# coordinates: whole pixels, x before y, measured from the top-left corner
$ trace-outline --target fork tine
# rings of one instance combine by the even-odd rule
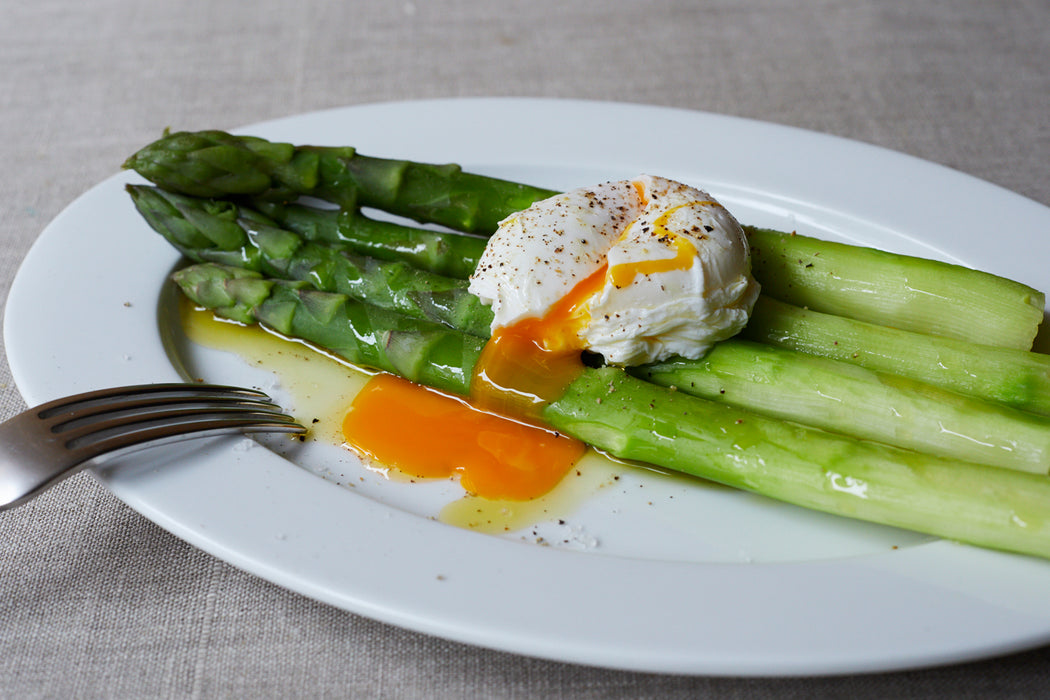
[[[308,432],[261,391],[203,384],[153,384],[92,391],[42,404],[0,423],[0,511],[18,506],[104,455],[181,439],[232,433],[273,432],[302,434]]]
[[[103,389],[70,396],[40,405],[33,409],[35,414],[42,419],[72,418],[115,410],[115,405],[131,408],[148,406],[158,403],[201,400],[208,399],[223,401],[264,401],[272,404],[272,400],[262,391],[222,385],[162,383]]]
[[[208,417],[233,419],[250,415],[262,418],[273,418],[282,422],[295,423],[294,419],[284,414],[278,406],[270,402],[240,402],[232,403],[196,401],[190,403],[148,404],[144,407],[112,404],[108,411],[63,420],[49,429],[69,449],[96,441],[106,434],[118,431],[140,430],[152,423],[194,422]]]
[[[201,411],[190,409],[183,411],[128,416],[98,424],[82,431],[66,443],[69,450],[78,460],[89,461],[106,454],[179,438],[202,437],[224,434],[256,432],[273,432],[295,434],[304,434],[306,429],[289,416],[273,411],[258,411],[242,409]]]
[[[43,421],[54,434],[68,435],[72,439],[90,432],[101,423],[114,421],[123,416],[138,416],[140,420],[190,412],[230,410],[235,411],[250,410],[281,413],[280,407],[268,398],[241,397],[234,395],[177,395],[164,393],[159,395],[143,395],[124,400],[111,400],[105,403],[93,403],[76,407],[70,410],[53,412]]]
[[[79,394],[38,406],[34,411],[68,452],[70,457],[79,461],[90,461],[107,453],[180,437],[199,437],[211,434],[242,432],[271,432],[304,433],[305,429],[288,416],[263,392],[239,387],[205,384],[160,383],[105,389]]]

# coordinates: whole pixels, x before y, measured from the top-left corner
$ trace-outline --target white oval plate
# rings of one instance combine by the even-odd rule
[[[262,447],[244,450],[243,441],[213,440],[160,449],[121,459],[96,473],[119,498],[167,530],[238,567],[308,596],[378,620],[464,642],[557,660],[634,670],[722,675],[800,675],[892,670],[972,659],[1044,644],[1050,637],[1050,562],[992,552],[801,510],[738,492],[627,469],[615,488],[605,488],[568,515],[569,523],[541,522],[538,536],[526,531],[497,538],[444,525],[431,517],[456,494],[453,486],[411,486],[369,477],[354,489],[318,477],[315,472],[361,470],[345,453],[314,449],[284,457]],[[525,99],[468,99],[369,105],[312,113],[246,127],[240,132],[301,143],[356,145],[364,154],[463,164],[468,169],[561,189],[648,172],[683,180],[711,190],[743,221],[966,263],[1050,290],[1050,210],[1030,200],[945,168],[866,145],[780,126],[695,112],[623,104]],[[30,251],[11,289],[3,327],[7,352],[16,383],[30,405],[89,388],[201,376],[216,380],[259,382],[243,364],[227,355],[192,347],[180,339],[166,278],[179,256],[139,218],[122,188],[136,176],[120,173],[89,190],[53,221]]]

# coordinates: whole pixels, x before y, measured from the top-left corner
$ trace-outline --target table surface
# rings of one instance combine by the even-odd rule
[[[165,4],[121,0],[10,0],[0,23],[0,236],[0,294],[5,298],[20,262],[45,225],[83,191],[117,171],[123,158],[170,126],[182,129],[223,128],[329,107],[404,99],[512,95],[611,100],[695,109],[797,126],[883,146],[961,170],[1050,206],[1050,4],[1043,0],[909,0],[893,3],[870,0],[655,2],[581,0],[384,2],[187,0]],[[250,576],[176,539],[115,499],[88,474],[82,473],[18,510],[0,514],[0,695],[11,697],[550,697],[847,696],[851,697],[1031,695],[1050,681],[1050,650],[1040,649],[981,662],[901,673],[794,679],[697,678],[618,672],[520,657],[409,632],[337,610]],[[0,365],[0,419],[25,409],[5,359]]]

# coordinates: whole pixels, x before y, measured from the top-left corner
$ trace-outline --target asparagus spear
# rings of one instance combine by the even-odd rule
[[[289,232],[275,228],[266,216],[229,202],[188,197],[149,187],[130,185],[127,189],[146,220],[189,258],[249,267],[275,277],[307,280],[323,291],[334,291],[435,321],[487,338],[492,318],[491,310],[467,292],[465,282],[419,273],[403,264],[379,264],[367,258],[340,255],[327,246],[305,244]],[[907,377],[954,392],[995,401],[1026,411],[1050,414],[1050,356],[907,332],[805,310],[762,296],[743,335],[755,340]],[[285,221],[295,219],[304,236],[341,243],[337,214],[297,205],[275,208]],[[432,260],[441,260],[449,249],[434,245],[425,249]],[[413,233],[429,235],[433,232],[389,224]],[[878,439],[898,444],[891,436],[900,432],[898,428]],[[453,236],[461,241],[484,241],[478,237]],[[469,258],[456,254],[453,259],[465,261]],[[965,432],[976,440],[976,433]]]
[[[353,148],[297,146],[216,131],[170,133],[131,156],[124,164],[165,188],[198,196],[253,195],[280,202],[309,194],[332,202],[352,213],[360,207],[372,207],[422,222],[441,224],[457,230],[491,234],[503,218],[551,195],[553,191],[464,172],[456,165],[434,165],[361,156]],[[771,295],[792,303],[874,322],[1009,347],[1029,349],[1043,315],[1044,294],[1025,285],[957,266],[750,227],[755,277]]]
[[[554,428],[620,458],[651,463],[808,508],[882,524],[896,526],[977,545],[1050,557],[1050,479],[1029,473],[946,460],[870,442],[846,438],[671,391],[610,367],[583,373],[563,395],[544,410],[543,417]]]
[[[1012,348],[1003,348],[892,328],[812,311],[781,302],[763,293],[755,306],[751,320],[742,335],[751,339],[910,378],[954,392],[1000,402],[1018,409],[1050,415],[1050,356]],[[298,205],[267,207],[279,222],[314,240],[344,242],[352,245],[358,240],[367,254],[390,259],[403,259],[423,268],[466,277],[473,269],[484,248],[484,239],[390,224],[376,236],[360,236],[353,225],[345,224],[344,213]]]
[[[442,323],[476,335],[488,337],[492,317],[492,311],[467,291],[467,282],[419,270],[404,261],[383,262],[367,257],[351,255],[333,247],[310,243],[294,233],[282,229],[260,213],[227,201],[206,200],[168,192],[152,187],[128,184],[127,189],[137,208],[150,225],[187,257],[198,262],[212,262],[237,266],[257,271],[271,277],[306,281],[321,291],[339,292],[381,307],[395,309],[414,317]]]
[[[318,197],[350,210],[360,207],[372,207],[422,222],[441,224],[460,231],[492,233],[502,218],[554,193],[547,190],[469,173],[454,164],[437,165],[364,156],[351,147],[298,146],[218,131],[168,133],[129,157],[124,165],[164,188],[193,196],[222,197],[229,195],[251,195],[284,202],[303,194]]]
[[[629,376],[622,369],[586,369],[562,396],[543,409],[543,417],[553,428],[625,459],[638,460],[717,481],[791,503],[859,519],[908,528],[979,545],[1050,558],[1050,479],[1014,471],[949,461],[802,427],[676,392]],[[320,292],[301,285],[263,279],[256,273],[206,264],[188,268],[175,274],[179,287],[198,303],[242,321],[254,319],[283,333],[315,344],[351,362],[369,365],[453,393],[466,394],[483,342],[474,337],[363,304],[344,296]]]
[[[903,376],[955,392],[996,401],[1018,409],[1050,415],[1050,356],[1018,349],[996,347],[895,329],[795,307],[763,295],[758,300],[742,336],[752,340],[851,363],[874,370]]]
[[[246,324],[259,323],[287,337],[300,339],[316,345],[352,363],[400,375],[412,381],[453,393],[467,394],[473,368],[485,343],[484,339],[363,302],[341,294],[318,291],[301,282],[267,279],[257,272],[221,264],[205,263],[187,267],[175,272],[172,278],[187,297],[221,316]]]
[[[487,337],[492,312],[446,279],[417,274],[401,266],[384,267],[364,258],[332,258],[328,246],[299,246],[289,234],[275,229],[265,216],[229,202],[187,197],[152,188],[132,185],[127,188],[145,219],[190,258],[260,269],[272,276],[309,280],[324,291],[337,291]],[[952,391],[999,402],[1028,411],[1050,415],[1050,357],[1020,350],[999,348],[899,330],[798,308],[762,295],[755,307],[744,337],[903,376]],[[306,238],[341,245],[357,240],[361,230],[372,230],[368,253],[382,252],[391,259],[448,271],[465,278],[484,248],[484,238],[436,232],[370,220],[363,229],[346,223],[351,219],[364,220],[359,215],[298,205],[267,205],[267,210]],[[246,228],[257,231],[254,238],[246,236]]]
[[[745,227],[751,248],[753,274],[767,295],[792,304],[828,313],[901,329],[1026,350],[1030,349],[1042,319],[1045,300],[1043,293],[1018,282],[956,265],[754,227]]]
[[[1029,349],[1042,319],[1044,295],[1028,286],[1000,277],[964,267],[746,226],[751,246],[753,273],[762,286],[764,295],[802,306],[886,326],[1014,349]],[[420,267],[451,276],[467,277],[472,273],[484,249],[485,239],[377,222],[352,211],[337,212],[298,205],[263,205],[278,222],[314,240],[344,243],[359,253],[387,259],[405,259]]]
[[[702,360],[671,360],[632,370],[635,376],[697,396],[859,438],[864,438],[949,458],[1047,475],[1050,471],[1050,418],[957,394],[902,377],[849,364],[743,340],[720,342]]]
[[[371,218],[355,210],[322,209],[295,203],[287,204],[257,201],[254,206],[285,227],[314,242],[344,246],[355,253],[385,260],[402,260],[422,269],[438,274],[465,279],[473,273],[488,240],[484,237],[466,234],[453,234],[417,228]]]
[[[876,377],[862,368],[843,367],[834,361],[771,350],[739,340],[728,340],[698,363],[665,363],[643,369],[642,376],[718,400],[848,434],[961,459],[1046,473],[1050,464],[1050,423],[1012,410],[889,376]],[[306,243],[293,233],[274,227],[260,214],[230,204],[215,214],[216,203],[139,186],[128,186],[137,205],[151,224],[193,260],[240,264],[269,276],[308,281],[318,290],[344,293],[370,304],[399,310],[415,317],[433,320],[481,337],[488,337],[492,311],[467,292],[464,281],[424,274],[402,263],[380,263],[367,258],[347,258],[327,247]],[[831,394],[842,402],[829,407],[814,402]],[[777,372],[776,386],[766,375]],[[206,244],[218,240],[228,248]]]

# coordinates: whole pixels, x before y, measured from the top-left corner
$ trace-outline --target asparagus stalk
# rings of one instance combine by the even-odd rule
[[[852,364],[802,354],[791,350],[740,340],[720,342],[702,360],[672,360],[632,370],[635,376],[697,396],[751,410],[761,414],[948,458],[1047,475],[1050,471],[1050,418],[961,395],[891,374],[873,371]]]
[[[491,322],[491,310],[467,292],[465,282],[417,272],[403,263],[415,261],[401,249],[387,248],[391,258],[402,258],[405,262],[380,264],[368,258],[340,255],[329,246],[305,244],[289,232],[275,227],[266,216],[229,202],[186,197],[150,187],[130,185],[127,189],[146,220],[190,259],[238,265],[283,278],[309,280],[318,290],[339,292],[487,338]],[[762,296],[743,335],[757,341],[860,365],[881,372],[899,375],[957,393],[998,402],[1027,411],[1050,415],[1050,356],[903,331],[803,309]],[[303,236],[343,245],[339,213],[297,205],[272,208],[287,226],[291,218]],[[447,260],[444,242],[451,235],[388,224],[421,236],[433,236],[437,243],[424,248],[430,261]],[[451,234],[456,241],[483,243],[484,239]],[[454,262],[473,263],[461,250],[452,255]]]
[[[356,210],[342,210],[324,209],[294,203],[290,204],[256,201],[255,207],[285,227],[314,242],[343,246],[357,254],[391,261],[402,260],[422,269],[445,276],[466,279],[474,272],[488,239],[480,236],[433,231],[370,218]]]
[[[484,339],[394,311],[371,305],[341,294],[318,291],[301,282],[273,280],[246,269],[210,263],[185,267],[173,274],[173,280],[192,301],[226,318],[245,324],[259,323],[286,337],[304,340],[351,363],[397,374],[409,380],[452,393],[467,394],[473,369],[485,344]]]
[[[1028,350],[1042,320],[1043,294],[1020,283],[963,267],[746,226],[751,244],[753,273],[762,286],[764,295],[813,309],[924,334],[958,338],[974,343]],[[275,220],[313,240],[345,244],[362,254],[389,260],[404,259],[419,267],[451,276],[469,277],[486,246],[484,239],[378,222],[351,211],[336,212],[299,205],[264,205]],[[849,271],[848,275],[828,273],[829,267]]]
[[[1050,557],[1050,479],[1029,473],[946,460],[870,442],[846,438],[676,392],[633,377],[618,369],[604,368],[586,372],[571,384],[564,395],[545,409],[542,416],[554,428],[620,458],[651,463],[808,508],[882,524],[896,526],[976,545]]]
[[[754,307],[748,324],[742,332],[743,337],[764,343],[850,363],[882,372],[899,375],[955,392],[996,401],[1018,409],[1050,415],[1050,356],[1018,349],[996,347],[906,331],[799,308],[762,295]]]
[[[222,197],[230,195],[258,196],[275,201],[287,201],[302,195],[314,196],[350,210],[360,207],[372,207],[422,222],[435,223],[466,232],[493,232],[502,218],[554,193],[547,190],[469,173],[454,164],[437,165],[359,155],[353,147],[298,146],[218,131],[168,133],[129,157],[123,165],[168,190],[201,197]]]
[[[841,515],[906,528],[984,546],[1050,558],[1050,479],[1020,472],[951,461],[811,429],[700,399],[631,377],[620,369],[586,369],[562,396],[543,409],[543,418],[555,429],[625,459],[638,460],[699,476],[791,503]],[[175,281],[194,301],[243,322],[253,320],[320,347],[351,362],[401,374],[408,379],[465,396],[482,347],[480,339],[336,295],[307,288],[302,284],[270,281],[253,272],[206,264],[176,272]]]
[[[336,291],[486,337],[491,323],[491,311],[447,279],[417,274],[401,265],[384,266],[362,257],[331,256],[330,246],[353,245],[354,240],[368,240],[366,252],[383,254],[390,260],[447,271],[465,278],[484,249],[484,238],[431,231],[370,220],[363,228],[346,222],[365,217],[299,205],[265,205],[268,213],[277,215],[282,223],[311,240],[332,244],[321,246],[299,245],[289,232],[276,229],[267,217],[230,202],[192,198],[142,186],[128,186],[136,205],[150,224],[191,259],[244,266],[278,277],[307,280],[324,291]],[[1050,357],[1021,350],[979,345],[947,338],[904,331],[795,307],[763,295],[755,306],[751,321],[742,334],[751,339],[906,377],[954,392],[1002,403],[1018,409],[1050,415]],[[358,237],[366,228],[376,235]]]
[[[754,227],[745,227],[751,248],[753,274],[767,295],[792,304],[828,313],[906,330],[1019,349],[1030,349],[1042,319],[1045,300],[1043,293],[1018,282],[956,265]]]
[[[282,203],[307,194],[333,202],[351,213],[362,207],[372,207],[422,222],[441,224],[457,230],[491,234],[503,218],[555,193],[548,190],[469,173],[454,165],[438,165],[366,157],[349,147],[296,146],[215,131],[170,133],[131,156],[124,165],[167,189],[198,196],[254,195]],[[1043,316],[1044,294],[1025,285],[958,266],[750,227],[754,276],[772,296],[795,304],[885,325],[1029,350]]]
[[[137,208],[150,225],[188,258],[197,262],[213,262],[258,271],[269,277],[305,281],[321,291],[338,292],[383,308],[394,309],[414,317],[442,323],[479,336],[488,337],[493,313],[467,290],[467,282],[419,270],[404,261],[382,262],[369,257],[351,255],[335,247],[309,243],[295,233],[280,228],[262,214],[226,201],[207,200],[168,192],[153,187],[128,185],[127,189]]]
[[[741,406],[852,435],[965,460],[1047,473],[1050,462],[1050,424],[1036,417],[889,376],[876,378],[861,368],[842,367],[837,362],[776,351],[732,339],[718,347],[699,363],[666,363],[644,369],[643,376],[715,399],[724,399]],[[142,214],[192,260],[239,264],[272,277],[306,280],[319,290],[343,293],[363,301],[441,323],[486,338],[492,319],[491,310],[468,293],[464,281],[424,274],[402,263],[379,263],[368,258],[348,258],[327,247],[306,243],[293,233],[273,227],[263,215],[229,204],[216,214],[216,203],[140,186],[128,187]],[[819,397],[837,396],[842,403],[820,404]],[[776,386],[767,373],[777,372]]]
[[[1050,356],[1012,348],[1003,348],[892,328],[816,312],[778,301],[763,292],[754,308],[752,318],[742,335],[747,338],[906,377],[951,391],[998,402],[1019,409],[1050,415]],[[267,211],[283,224],[314,240],[350,243],[362,241],[362,250],[385,259],[403,259],[422,267],[465,278],[472,271],[484,248],[484,239],[393,225],[374,236],[359,236],[356,227],[345,222],[344,213],[298,205],[268,207]]]

